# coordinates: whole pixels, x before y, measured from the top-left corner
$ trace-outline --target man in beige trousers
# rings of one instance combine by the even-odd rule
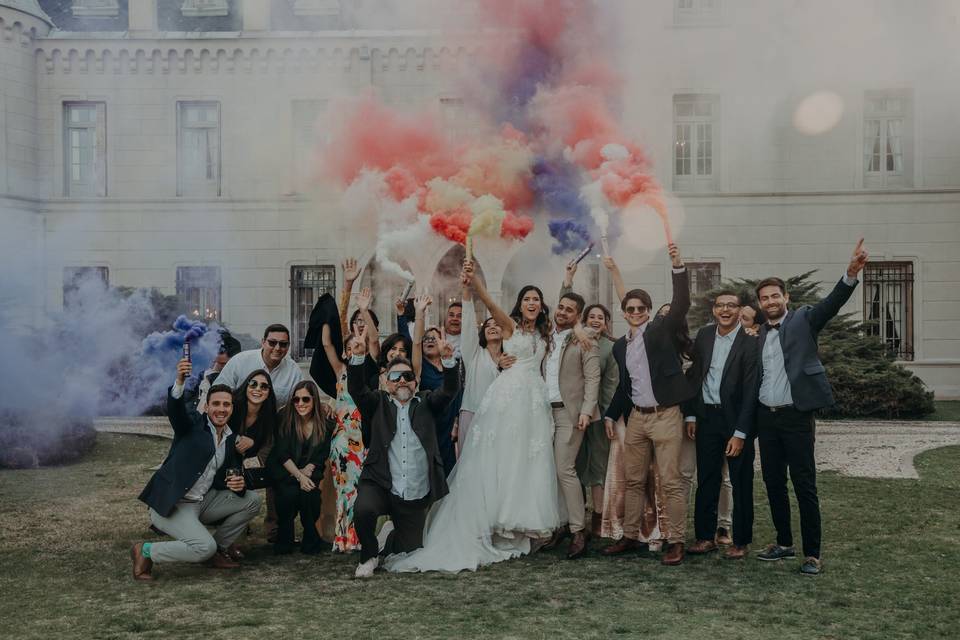
[[[597,407],[601,375],[599,357],[596,347],[584,348],[573,333],[585,304],[584,299],[575,292],[563,292],[555,311],[551,348],[544,361],[544,373],[555,424],[554,452],[561,499],[568,516],[568,528],[557,532],[546,548],[556,547],[568,533],[573,535],[566,558],[575,559],[585,555],[588,535],[585,526],[585,508],[583,492],[576,470],[576,460],[587,428]]]

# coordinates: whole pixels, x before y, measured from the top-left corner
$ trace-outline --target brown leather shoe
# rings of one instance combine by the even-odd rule
[[[624,537],[613,544],[601,549],[600,553],[605,556],[613,556],[622,554],[627,552],[645,549],[647,545],[636,540]]]
[[[723,546],[728,546],[733,544],[732,538],[730,537],[729,532],[726,528],[722,527],[717,529],[715,540],[716,544]]]
[[[151,559],[144,557],[142,553],[143,543],[137,543],[132,546],[130,551],[133,567],[132,571],[134,579],[140,581],[152,581],[154,578],[151,573],[153,564]]]
[[[711,540],[698,540],[686,550],[687,552],[694,555],[699,554],[704,554],[718,550],[717,544]]]
[[[667,552],[661,560],[661,564],[668,566],[674,566],[682,564],[685,555],[684,552],[684,543],[683,542],[670,544]]]
[[[548,542],[541,547],[541,550],[548,551],[555,549],[568,537],[571,535],[569,527],[565,525],[555,531],[553,535]]]
[[[743,560],[748,554],[749,547],[745,545],[746,546],[732,546],[728,547],[724,554],[724,559],[735,560]]]
[[[583,530],[573,534],[573,538],[568,548],[567,559],[570,560],[576,559],[582,557],[586,554],[588,538],[587,534]]]
[[[238,545],[235,543],[229,546],[225,551],[229,558],[237,562],[241,561],[245,558],[245,554],[241,551]]]
[[[593,536],[597,537],[601,537],[602,533],[602,513],[593,512],[591,519],[591,532]]]
[[[210,560],[209,563],[212,568],[221,569],[232,569],[239,568],[240,564],[230,558],[225,550],[218,550]]]

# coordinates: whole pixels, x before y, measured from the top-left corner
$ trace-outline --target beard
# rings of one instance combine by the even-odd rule
[[[413,394],[411,390],[405,386],[401,386],[403,387],[398,387],[395,393],[396,398],[402,402],[406,402],[411,398]]]

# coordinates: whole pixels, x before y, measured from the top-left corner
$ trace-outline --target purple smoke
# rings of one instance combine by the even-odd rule
[[[565,219],[567,220],[551,220],[548,224],[549,233],[555,242],[552,248],[553,253],[557,255],[574,251],[578,251],[591,241],[589,229],[581,223],[574,220]]]
[[[193,366],[193,372],[187,387],[195,386],[203,372],[211,363],[216,356],[222,341],[219,331],[208,331],[208,327],[205,323],[191,320],[182,314],[173,323],[172,330],[152,333],[143,340],[140,355],[140,370],[147,374],[144,379],[152,381],[149,390],[145,392],[156,401],[162,400],[168,384],[172,383],[176,364],[182,356],[183,343],[187,340],[191,341],[191,359]]]

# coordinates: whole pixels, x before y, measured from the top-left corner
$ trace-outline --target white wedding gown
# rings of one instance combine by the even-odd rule
[[[503,345],[505,351],[517,357],[515,364],[496,378],[487,391],[473,419],[468,442],[449,479],[449,494],[433,506],[426,522],[423,548],[411,553],[389,556],[385,562],[386,569],[394,572],[475,570],[480,566],[498,562],[529,553],[532,540],[549,536],[561,521],[553,447],[554,426],[545,382],[539,371],[546,347],[541,337],[516,331]]]

